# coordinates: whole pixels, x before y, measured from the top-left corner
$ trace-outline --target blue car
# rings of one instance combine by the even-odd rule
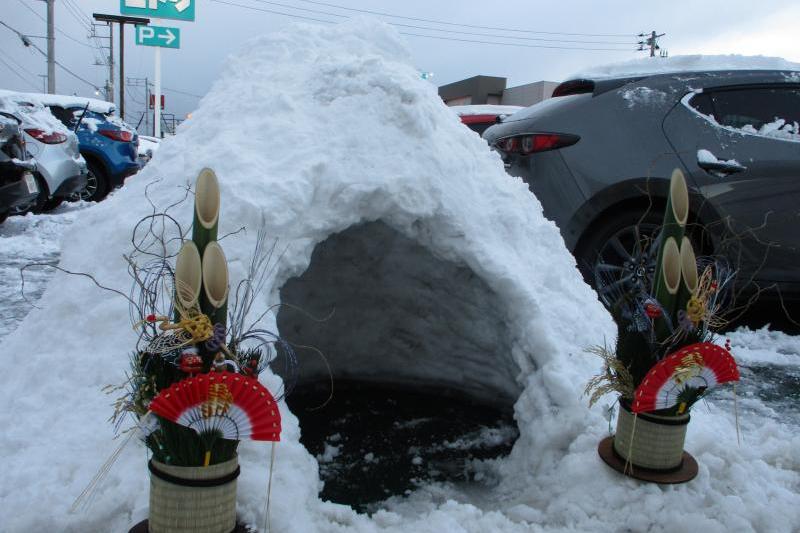
[[[136,173],[140,168],[138,161],[138,136],[135,130],[113,114],[115,110],[114,104],[94,99],[54,95],[41,95],[41,100],[61,122],[71,129],[77,128],[80,152],[87,162],[88,173],[86,187],[78,193],[81,199],[89,201],[101,201],[112,190],[123,185],[126,178]]]

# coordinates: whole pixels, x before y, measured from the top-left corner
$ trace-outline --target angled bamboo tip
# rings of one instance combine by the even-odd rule
[[[202,273],[201,261],[197,246],[191,241],[186,241],[182,246],[176,259],[175,278],[175,285],[176,297],[183,308],[188,309],[197,305],[201,289]]]
[[[684,284],[690,293],[694,292],[698,285],[698,274],[696,256],[689,238],[683,237],[680,249],[681,275]]]
[[[681,278],[681,258],[679,249],[675,238],[669,237],[664,245],[662,260],[662,273],[664,285],[669,294],[675,295],[678,290]]]
[[[195,194],[195,208],[197,220],[204,228],[209,229],[213,227],[217,222],[219,217],[220,203],[220,193],[218,180],[213,170],[209,168],[203,168],[200,172],[196,181]]]
[[[682,171],[676,168],[672,173],[670,184],[670,195],[672,208],[675,221],[684,227],[688,219],[689,209],[689,199],[686,181]]]
[[[203,255],[202,264],[202,274],[203,286],[207,300],[216,308],[219,308],[226,302],[228,294],[228,273],[226,257],[221,247],[216,241],[211,241],[206,247]]]

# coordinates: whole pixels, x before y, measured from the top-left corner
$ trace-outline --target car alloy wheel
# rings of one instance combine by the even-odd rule
[[[650,293],[655,270],[659,225],[643,222],[622,228],[613,233],[598,249],[592,267],[595,287],[602,302],[609,308],[623,294],[634,292]]]

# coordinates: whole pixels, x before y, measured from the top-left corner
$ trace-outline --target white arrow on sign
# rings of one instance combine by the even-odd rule
[[[166,29],[164,33],[164,34],[158,36],[159,39],[163,39],[166,40],[166,44],[169,45],[176,39],[176,37],[172,32],[170,29]]]

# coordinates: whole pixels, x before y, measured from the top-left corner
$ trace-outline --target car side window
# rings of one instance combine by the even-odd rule
[[[713,106],[711,100],[711,96],[707,93],[700,93],[693,96],[689,102],[690,105],[700,113],[704,115],[714,117],[714,111]]]
[[[745,128],[749,126],[757,130],[768,124],[783,120],[789,125],[800,123],[800,89],[794,88],[753,88],[751,89],[740,89],[712,91],[709,95],[713,106],[713,115],[720,124],[736,128]]]

